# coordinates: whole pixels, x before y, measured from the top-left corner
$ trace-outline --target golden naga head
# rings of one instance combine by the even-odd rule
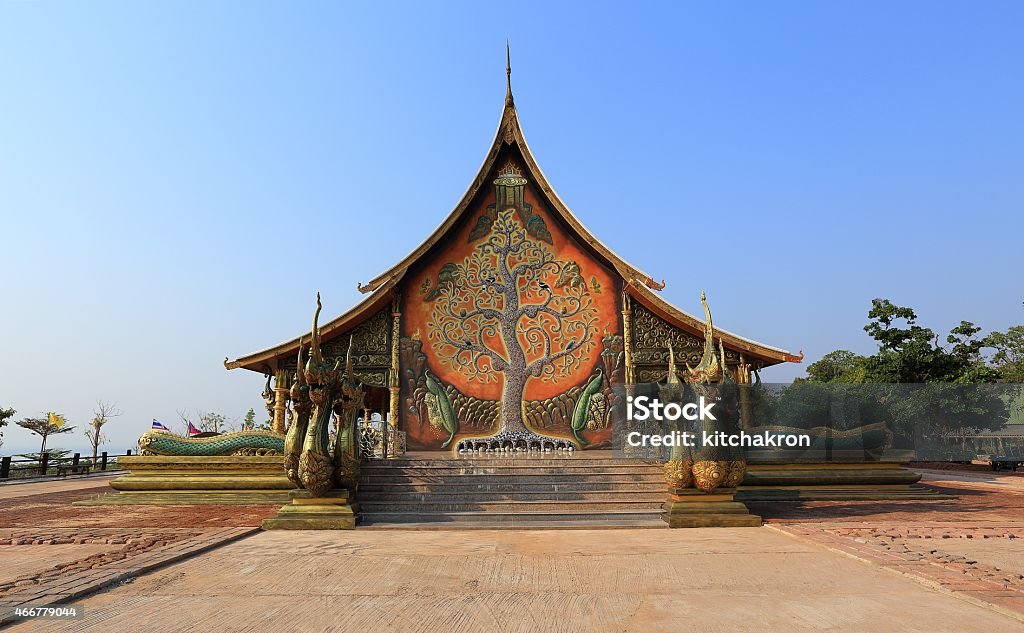
[[[311,334],[310,356],[305,365],[304,380],[308,386],[308,391],[310,399],[315,405],[320,406],[326,402],[326,393],[328,385],[333,382],[332,369],[326,362],[322,355],[318,319],[322,306],[319,291],[316,297],[316,308],[313,319]]]
[[[300,337],[295,379],[290,388],[290,397],[293,402],[300,402],[305,400],[308,394],[308,387],[305,380],[304,363],[302,341]]]
[[[701,302],[706,315],[704,330],[705,340],[702,358],[696,367],[692,367],[687,363],[688,380],[692,383],[711,383],[720,378],[726,381],[728,373],[726,370],[724,344],[720,336],[719,341],[719,347],[720,355],[716,354],[714,342],[714,331],[711,313],[707,302],[705,293],[701,291]]]
[[[362,408],[363,404],[364,396],[361,383],[356,380],[353,366],[352,355],[354,343],[354,337],[350,336],[349,345],[346,355],[344,376],[341,382],[341,394],[340,403],[342,408],[351,411]]]

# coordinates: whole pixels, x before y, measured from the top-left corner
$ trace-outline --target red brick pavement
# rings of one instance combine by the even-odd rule
[[[0,502],[0,528],[27,527],[37,528],[48,527],[115,527],[138,528],[163,527],[258,527],[264,518],[275,515],[279,506],[240,506],[236,505],[214,506],[72,506],[71,502],[90,499],[111,490],[106,484],[97,487],[8,499]]]
[[[924,522],[962,522],[973,523],[1018,521],[1024,523],[1024,501],[1021,494],[1012,491],[981,489],[968,483],[962,485],[952,482],[945,482],[943,486],[932,485],[928,486],[956,498],[935,500],[861,501],[746,502],[752,513],[762,516],[767,523],[799,523],[845,521],[905,523],[910,524]]]
[[[951,539],[1005,539],[1024,544],[1024,521],[1024,505],[1018,492],[999,490],[980,490],[967,484],[946,483],[943,487],[931,486],[959,498],[929,501],[826,501],[749,503],[751,510],[764,517],[768,527],[913,579],[978,604],[983,604],[1024,621],[1024,569],[1013,569],[1011,565],[986,565],[968,557],[943,551],[943,544]]]
[[[276,513],[277,506],[71,506],[72,502],[91,498],[110,490],[106,485],[74,490],[9,498],[0,502],[0,558],[5,548],[44,547],[49,545],[86,544],[106,544],[119,546],[115,550],[80,557],[49,568],[35,569],[0,584],[0,607],[65,603],[117,583],[129,581],[137,575],[186,558],[255,532],[263,519]]]

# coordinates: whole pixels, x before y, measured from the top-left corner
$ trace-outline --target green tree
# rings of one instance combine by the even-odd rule
[[[979,337],[981,329],[970,322],[963,321],[946,336],[946,346],[942,345],[934,331],[918,324],[918,317],[912,308],[896,305],[887,299],[874,299],[868,315],[870,321],[863,329],[877,342],[878,348],[875,354],[864,357],[845,350],[837,350],[826,355],[820,360],[808,366],[808,380],[816,382],[867,383],[986,383],[998,380],[1001,372],[986,363],[982,350],[993,345],[993,336]],[[1000,339],[1007,351],[1001,358],[1020,359],[1021,353],[1014,356],[1013,339]],[[1018,340],[1022,345],[1018,350],[1024,350],[1024,330]]]
[[[923,383],[941,380],[947,376],[950,369],[946,351],[938,345],[935,333],[930,329],[917,325],[917,315],[911,308],[893,305],[888,299],[874,299],[868,316],[871,321],[863,328],[878,344],[878,352],[865,360],[866,381],[881,383]]]
[[[199,420],[195,425],[203,432],[224,433],[233,431],[235,422],[237,422],[237,418],[230,420],[224,415],[216,412],[207,412],[197,408],[191,416],[187,410],[179,410],[176,412],[186,428],[190,420]]]
[[[49,436],[66,433],[73,431],[75,427],[67,424],[64,416],[54,412],[49,412],[45,418],[27,418],[17,422],[19,426],[39,435],[42,439],[40,454],[46,452],[46,443]]]
[[[205,432],[223,433],[232,430],[226,416],[215,412],[201,412],[199,416],[200,424],[200,429]]]
[[[815,382],[830,383],[834,382],[845,383],[853,383],[864,382],[864,373],[863,368],[866,358],[847,350],[836,350],[825,355],[817,362],[811,364],[807,367],[808,381]]]
[[[986,362],[983,349],[993,346],[993,336],[980,337],[981,328],[964,320],[949,332],[943,345],[934,331],[919,324],[917,315],[912,308],[896,305],[886,299],[875,299],[868,314],[869,322],[863,329],[877,342],[877,352],[867,357],[859,357],[845,350],[832,352],[808,367],[808,381],[822,383],[875,383],[878,388],[856,390],[847,394],[847,401],[852,395],[862,416],[867,413],[889,422],[892,428],[914,439],[915,446],[920,449],[958,428],[1000,428],[1008,418],[1007,402],[1001,389],[980,386],[998,381],[1004,372]],[[999,358],[1003,364],[1012,364],[1015,357],[1012,341],[999,338],[1007,352]]]
[[[0,447],[3,443],[3,428],[9,423],[9,419],[13,417],[16,413],[16,410],[12,408],[0,408]]]
[[[1024,383],[1024,325],[1010,327],[1006,332],[992,332],[986,339],[986,346],[996,350],[991,359],[993,366],[1000,374],[1002,380],[1013,383]]]
[[[255,412],[253,408],[250,408],[244,417],[243,422],[243,430],[249,430],[255,428]]]
[[[1024,383],[1024,325],[1010,327],[1006,332],[993,332],[986,339],[987,346],[995,350],[991,360],[992,366],[999,372],[1001,381],[1019,385]],[[1011,420],[1016,423],[1024,423],[1024,390],[1017,386],[1017,394],[1007,396],[1010,403],[1011,413]]]
[[[71,451],[67,449],[57,449],[49,448],[44,452],[48,456],[48,460],[51,465],[57,464],[59,462],[66,459],[71,453]],[[17,457],[20,457],[38,462],[41,460],[43,453],[26,453],[24,454],[18,454]]]

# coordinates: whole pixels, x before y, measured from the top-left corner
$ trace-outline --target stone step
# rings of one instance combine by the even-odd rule
[[[736,494],[736,501],[828,501],[881,500],[930,500],[955,498],[947,494],[919,485],[882,485],[836,486],[821,485],[823,486],[789,487],[740,487]]]
[[[640,466],[628,464],[610,464],[586,467],[575,466],[569,467],[550,465],[525,466],[521,465],[467,465],[389,467],[363,465],[360,470],[362,474],[373,476],[391,476],[399,473],[409,476],[416,476],[421,474],[434,476],[443,475],[557,475],[564,475],[631,474],[657,475],[665,471],[660,467]]]
[[[664,476],[661,472],[656,474],[638,473],[598,474],[589,475],[582,473],[556,475],[546,474],[518,475],[498,474],[440,474],[418,473],[411,475],[396,473],[381,475],[363,472],[360,477],[360,485],[367,484],[394,485],[403,484],[442,485],[471,484],[485,486],[501,484],[523,485],[528,484],[575,484],[598,483],[602,484],[621,483],[664,483]]]
[[[665,474],[661,472],[599,472],[589,473],[583,472],[561,473],[532,472],[528,473],[496,472],[466,472],[462,473],[427,471],[410,472],[392,471],[387,473],[369,472],[359,473],[359,480],[370,483],[463,483],[470,481],[485,483],[563,483],[592,481],[606,483],[613,481],[635,481],[646,482],[665,481]]]
[[[375,527],[431,526],[492,527],[503,529],[521,527],[661,527],[661,515],[667,494],[662,466],[637,460],[606,458],[499,456],[462,459],[405,459],[370,462],[361,467],[359,495],[361,525]]]
[[[632,519],[581,516],[571,521],[538,519],[526,521],[512,519],[493,521],[489,519],[477,521],[456,520],[434,521],[395,521],[390,519],[374,520],[359,524],[359,529],[391,530],[441,531],[454,529],[465,530],[554,530],[635,529],[666,529],[670,527],[658,515]]]
[[[469,466],[480,467],[547,467],[570,468],[588,468],[600,466],[625,466],[662,468],[660,463],[628,458],[544,458],[536,457],[483,457],[485,458],[421,459],[411,458],[375,459],[364,462],[363,468],[404,468],[465,467]]]
[[[633,502],[646,501],[660,503],[666,499],[666,491],[641,492],[612,490],[575,492],[488,492],[475,490],[456,492],[445,489],[434,491],[415,491],[393,490],[368,492],[360,488],[359,499],[367,499],[371,503],[383,502],[469,504],[496,502],[515,503],[531,501],[538,501],[571,503],[589,501],[616,501]]]
[[[379,501],[375,499],[360,498],[359,505],[362,512],[371,514],[376,512],[433,513],[479,512],[484,513],[548,512],[572,514],[602,514],[609,511],[630,511],[661,510],[664,499],[609,500],[537,501],[494,501],[449,503],[429,501]]]
[[[447,483],[403,482],[381,483],[375,480],[361,480],[359,490],[361,494],[375,496],[382,493],[399,492],[405,493],[454,494],[468,492],[491,493],[587,493],[594,492],[655,493],[665,496],[667,489],[663,480],[653,481],[640,481],[625,479],[618,479],[607,481],[531,481],[523,483],[510,483],[503,481],[478,482],[476,478],[469,479],[461,478],[457,482]]]
[[[505,528],[518,526],[541,527],[551,526],[566,527],[586,526],[591,527],[664,527],[660,509],[644,511],[616,511],[610,510],[599,513],[532,511],[498,512],[415,512],[389,511],[361,512],[360,526],[379,527],[399,526],[406,524],[458,525],[462,527],[496,527]]]

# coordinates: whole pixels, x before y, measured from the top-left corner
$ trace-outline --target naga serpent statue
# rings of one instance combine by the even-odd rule
[[[701,430],[708,433],[729,432],[735,424],[735,419],[730,418],[729,412],[735,408],[729,397],[734,383],[726,369],[724,345],[719,338],[719,355],[715,353],[713,324],[710,310],[703,291],[700,298],[706,315],[704,352],[696,368],[687,364],[686,383],[680,381],[671,344],[667,344],[669,351],[668,385],[664,387],[667,397],[678,400],[686,389],[695,396],[711,400],[721,397],[723,406],[716,410],[717,420],[702,420],[696,423],[702,425]],[[695,487],[710,494],[720,487],[733,488],[742,482],[746,469],[746,463],[741,454],[730,454],[728,449],[704,447],[698,448],[674,446],[665,467],[665,480],[670,489]],[[716,381],[720,381],[718,386],[711,385]]]
[[[322,496],[335,485],[354,491],[358,480],[360,458],[355,426],[358,413],[363,405],[362,385],[355,381],[351,356],[353,342],[351,337],[343,371],[339,360],[332,366],[322,357],[318,319],[322,307],[318,292],[316,309],[313,319],[309,356],[304,368],[299,364],[295,383],[300,397],[296,402],[295,431],[286,453],[285,466],[288,470],[301,429],[301,420],[305,417],[307,421],[303,442],[297,463],[297,482],[315,496]],[[331,420],[336,414],[338,418],[338,427],[332,455],[329,432]]]
[[[141,456],[217,456],[240,455],[281,455],[284,451],[284,438],[279,434],[269,431],[245,431],[228,433],[211,437],[191,438],[178,435],[169,432],[150,430],[141,436],[138,442]]]
[[[284,444],[284,465],[287,476],[297,487],[303,487],[299,474],[299,460],[307,431],[312,405],[309,396],[309,388],[305,381],[304,370],[304,359],[301,338],[300,341],[295,378],[290,389],[290,399],[292,403],[292,422],[286,433]]]

